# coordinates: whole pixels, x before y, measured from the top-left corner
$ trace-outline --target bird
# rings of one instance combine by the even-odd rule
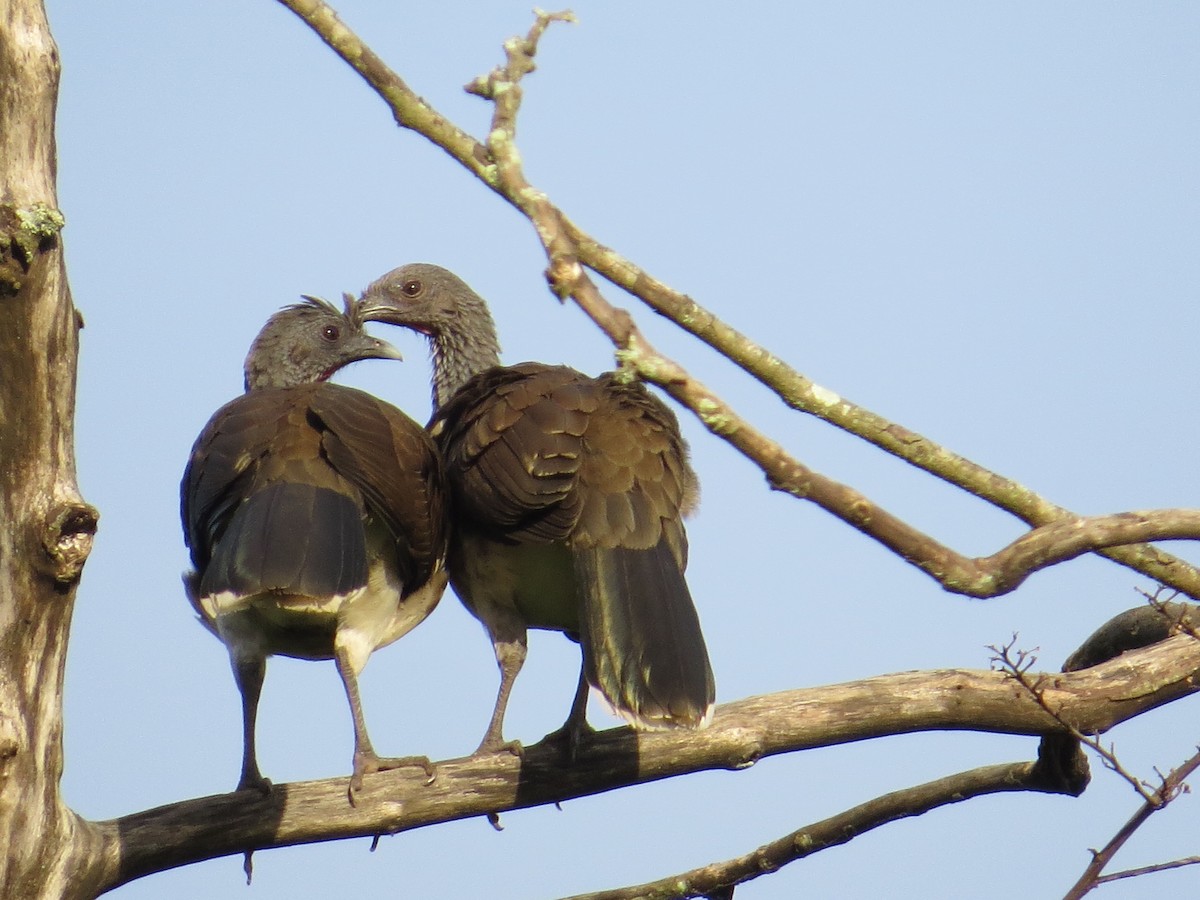
[[[514,681],[527,656],[527,629],[557,630],[581,644],[582,662],[576,693],[564,726],[546,737],[563,745],[569,761],[592,730],[585,719],[589,685],[597,689],[609,708],[637,729],[698,728],[710,722],[715,696],[714,678],[700,622],[686,579],[687,541],[683,520],[698,504],[698,483],[675,415],[642,384],[613,371],[593,378],[570,367],[533,362],[502,366],[496,329],[486,302],[458,276],[436,265],[415,262],[393,270],[373,282],[360,296],[366,319],[406,327],[427,336],[432,360],[433,414],[428,427],[442,452],[447,471],[453,532],[447,566],[454,591],[489,633],[501,678],[495,706],[477,754],[507,749],[522,754],[520,742],[503,739],[503,720]]]
[[[345,294],[343,310],[320,298],[308,297],[273,314],[253,342],[244,364],[245,393],[219,408],[196,439],[181,482],[181,519],[193,569],[183,576],[187,597],[202,623],[226,645],[242,701],[243,761],[237,789],[270,794],[271,782],[261,774],[256,754],[255,721],[268,656],[276,654],[311,660],[334,659],[349,703],[354,731],[354,753],[349,795],[352,804],[365,774],[410,765],[421,765],[430,781],[436,773],[426,756],[380,758],[369,740],[357,680],[371,653],[408,633],[433,612],[446,586],[447,521],[444,471],[435,446],[423,428],[398,409],[365,392],[326,381],[341,368],[360,359],[401,359],[395,347],[366,333],[359,303]]]

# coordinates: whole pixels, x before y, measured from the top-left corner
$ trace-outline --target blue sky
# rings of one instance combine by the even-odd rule
[[[527,174],[583,228],[756,339],[820,384],[1083,513],[1198,504],[1195,338],[1200,320],[1200,7],[1183,3],[642,4],[580,0],[577,25],[551,29],[529,81],[518,136]],[[612,365],[611,348],[574,308],[559,306],[543,288],[544,258],[530,226],[425,140],[396,128],[381,100],[277,2],[46,0],[63,63],[58,140],[67,261],[74,299],[84,316],[78,414],[79,481],[103,519],[79,595],[68,664],[65,795],[78,812],[99,819],[234,787],[240,760],[237,695],[222,646],[194,621],[178,579],[187,562],[178,525],[177,486],[191,443],[211,412],[241,389],[241,361],[269,313],[305,292],[335,297],[408,260],[450,266],[492,302],[508,362],[534,358],[598,372]],[[1136,603],[1148,579],[1093,557],[1033,576],[1015,595],[982,602],[954,596],[819,509],[769,492],[756,470],[682,413],[705,495],[691,526],[691,580],[723,700],[904,670],[988,666],[987,645],[1018,639],[1052,669],[1105,618]],[[741,773],[709,773],[505,816],[503,834],[475,819],[385,839],[374,855],[364,840],[257,854],[252,898],[315,896],[351,890],[416,897],[547,898],[635,882],[726,858],[884,792],[977,765],[1033,757],[1035,739],[950,733],[908,736],[772,759]],[[1019,794],[978,800],[894,825],[739,889],[738,898],[1059,896],[1136,806],[1130,788],[1094,763],[1094,784],[1080,800]],[[846,482],[962,552],[986,556],[1021,533],[1015,520],[785,406],[730,365],[610,289],[656,342],[814,469]],[[380,752],[464,756],[480,740],[495,692],[495,665],[483,631],[450,594],[425,625],[373,658],[361,679],[369,725]],[[532,22],[527,2],[400,3],[342,0],[338,11],[423,97],[472,134],[485,134],[491,109],[461,86],[501,61],[500,43]],[[347,774],[353,733],[333,664],[271,661],[258,731],[263,772],[278,782]],[[574,687],[578,651],[558,634],[537,634],[511,704],[506,733],[531,742],[562,722]],[[1195,701],[1185,701],[1110,734],[1125,764],[1148,777],[1193,753]],[[429,409],[426,350],[415,336],[377,327],[406,353],[405,363],[363,362],[340,378],[389,399],[423,422]],[[227,858],[148,878],[116,892],[123,900],[241,896],[241,859]],[[1129,867],[1196,852],[1197,801],[1186,797],[1139,833],[1118,860]],[[1200,870],[1184,870],[1104,888],[1098,898],[1153,897],[1197,891]]]

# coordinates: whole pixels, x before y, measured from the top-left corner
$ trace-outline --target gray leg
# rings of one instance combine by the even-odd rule
[[[256,718],[265,672],[265,657],[258,655],[237,657],[231,653],[231,663],[236,683],[242,699],[243,759],[240,779],[237,787],[237,791],[254,790],[264,795],[270,794],[271,782],[261,775],[256,758]]]
[[[339,646],[335,651],[335,661],[344,685],[352,716],[355,738],[353,769],[349,791],[350,800],[353,806],[355,794],[361,789],[363,776],[371,773],[415,765],[425,769],[429,784],[436,778],[436,770],[427,756],[413,756],[386,758],[379,757],[374,750],[368,735],[363,714],[356,672],[350,663],[348,651]]]
[[[506,641],[493,637],[493,646],[501,678],[495,706],[485,735],[474,755],[502,751],[507,751],[522,756],[522,748],[519,741],[505,741],[503,737],[503,722],[507,706],[516,677],[523,665],[527,654],[526,636],[523,630],[518,638]]]
[[[590,688],[586,675],[586,667],[582,664],[576,691],[568,717],[561,727],[544,738],[546,742],[561,743],[568,763],[574,763],[579,747],[586,736],[592,734],[593,730],[587,721],[586,712]]]

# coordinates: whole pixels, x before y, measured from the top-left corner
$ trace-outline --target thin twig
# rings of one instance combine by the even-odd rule
[[[1047,676],[1039,675],[1035,678],[1029,677],[1028,670],[1037,662],[1033,652],[1014,648],[1018,637],[1014,634],[1010,643],[1001,646],[991,645],[987,648],[993,652],[993,667],[1005,672],[1015,681],[1067,732],[1082,744],[1093,750],[1101,759],[1103,764],[1130,784],[1143,800],[1148,803],[1156,802],[1158,792],[1125,768],[1116,755],[1114,746],[1105,747],[1097,736],[1083,733],[1046,702],[1043,688]]]
[[[1176,602],[1179,596],[1179,591],[1171,591],[1169,596],[1163,597],[1167,590],[1160,584],[1152,594],[1142,589],[1137,589],[1147,600],[1148,604],[1166,619],[1170,633],[1184,633],[1200,641],[1200,633],[1197,629],[1197,622],[1200,618],[1200,609],[1192,604],[1185,604]]]
[[[1095,881],[1098,885],[1120,880],[1169,870],[1192,865],[1200,864],[1200,856],[1193,856],[1121,871],[1101,876]]]
[[[1125,769],[1112,746],[1104,747],[1095,733],[1085,734],[1064,712],[1047,701],[1045,689],[1050,677],[1043,674],[1032,677],[1028,674],[1036,659],[1032,652],[1016,649],[1016,634],[1011,640],[1001,647],[992,646],[994,667],[1005,672],[1075,740],[1070,744],[1064,743],[1061,736],[1049,733],[1043,739],[1038,756],[1046,762],[1048,772],[1059,773],[1065,784],[1072,783],[1072,763],[1064,750],[1078,755],[1080,744],[1088,746],[1100,755],[1105,765],[1127,781],[1142,798],[1143,804],[1139,811],[1101,852],[1094,852],[1091,864],[1066,896],[1081,897],[1097,885],[1109,881],[1187,864],[1179,860],[1102,877],[1103,869],[1132,833],[1154,813],[1188,790],[1184,779],[1200,762],[1200,753],[1165,777],[1156,768],[1159,784],[1154,788]],[[1068,658],[1063,667],[1065,672],[1087,671],[1123,659],[1124,655],[1149,646],[1157,646],[1179,634],[1183,626],[1195,616],[1196,607],[1160,599],[1163,592],[1161,588],[1152,595],[1145,594],[1150,605],[1128,610],[1112,618],[1093,633]]]
[[[1125,877],[1133,877],[1122,872],[1109,876],[1101,876],[1102,871],[1126,842],[1154,813],[1163,808],[1182,792],[1186,791],[1185,779],[1200,766],[1200,749],[1190,759],[1164,777],[1162,785],[1153,798],[1144,801],[1142,805],[1105,846],[1100,851],[1093,851],[1093,858],[1079,879],[1064,896],[1064,900],[1078,900],[1099,884]],[[1158,871],[1174,867],[1170,862],[1151,868],[1147,871]]]

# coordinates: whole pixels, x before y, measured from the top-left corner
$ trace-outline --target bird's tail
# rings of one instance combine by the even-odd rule
[[[682,571],[665,538],[652,548],[643,550],[620,548],[575,548],[573,554],[577,580],[581,590],[581,641],[587,680],[600,691],[616,713],[640,728],[700,727],[709,721],[715,697],[714,680],[698,616]]]
[[[258,490],[240,504],[217,543],[199,586],[201,597],[224,592],[245,596],[266,591],[312,597],[343,595],[367,583],[367,564],[364,526],[360,508],[353,498],[329,488],[297,483],[275,483]]]

